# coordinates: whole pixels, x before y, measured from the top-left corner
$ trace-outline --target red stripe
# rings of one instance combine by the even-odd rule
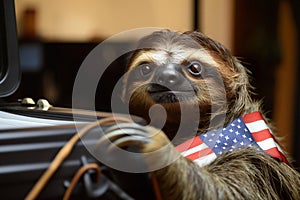
[[[272,138],[273,138],[273,135],[268,131],[270,130],[266,129],[258,132],[253,132],[252,135],[256,142],[260,142],[267,139]]]
[[[196,152],[185,157],[191,160],[195,160],[201,157],[203,157],[207,155],[212,154],[213,152],[210,148],[206,148],[198,152]]]
[[[275,147],[272,148],[267,150],[263,150],[266,152],[271,156],[277,158],[281,158],[281,154],[280,156],[278,149]]]
[[[288,161],[284,155],[275,147],[272,148],[264,151],[266,152],[272,157],[274,158],[278,158],[289,165],[290,165]]]
[[[195,137],[175,147],[179,152],[183,152],[194,147],[201,145],[204,142],[199,138],[201,137],[196,136],[198,137]]]
[[[249,123],[254,122],[260,120],[264,120],[264,119],[260,112],[258,111],[254,112],[251,113],[247,114],[246,114],[242,116],[243,120],[245,123]]]

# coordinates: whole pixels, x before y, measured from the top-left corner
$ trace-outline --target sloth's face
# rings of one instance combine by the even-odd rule
[[[220,74],[218,68],[220,67],[216,61],[212,58],[208,52],[203,49],[197,49],[175,46],[168,49],[145,49],[141,50],[135,54],[129,67],[129,74],[126,83],[126,95],[130,96],[128,100],[131,98],[139,98],[140,100],[134,102],[137,103],[141,102],[152,104],[158,103],[167,106],[176,103],[190,103],[206,105],[210,105],[211,97],[221,86],[217,87],[220,83]]]
[[[148,94],[152,101],[156,103],[169,103],[182,102],[192,100],[196,100],[198,91],[196,83],[203,80],[202,74],[204,73],[204,63],[201,63],[197,58],[185,58],[181,55],[162,50],[150,50],[148,51],[141,51],[136,57],[130,68],[130,75],[128,81],[136,82],[144,86],[145,93]]]
[[[212,58],[205,50],[189,49],[185,48],[184,52],[177,49],[170,49],[171,51],[156,49],[142,50],[135,54],[133,61],[130,65],[126,82],[126,94],[131,114],[140,116],[149,121],[155,120],[160,121],[160,117],[165,114],[160,111],[156,111],[155,116],[149,119],[150,110],[152,106],[158,104],[164,107],[167,117],[167,123],[172,124],[167,127],[175,127],[182,122],[183,117],[189,121],[194,121],[195,124],[199,124],[199,115],[202,119],[206,119],[211,111],[211,105],[217,101],[219,97],[224,97],[224,91],[222,85],[223,82],[218,79],[220,76],[217,63]],[[175,131],[167,131],[167,133]],[[222,100],[221,104],[225,102]],[[167,136],[171,138],[174,136]]]

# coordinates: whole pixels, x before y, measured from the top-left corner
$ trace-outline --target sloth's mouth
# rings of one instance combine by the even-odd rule
[[[164,86],[163,86],[156,84],[151,84],[147,89],[148,92],[151,97],[155,102],[160,103],[171,103],[188,101],[195,98],[196,96],[196,94],[194,90],[182,88],[176,90],[172,90]]]

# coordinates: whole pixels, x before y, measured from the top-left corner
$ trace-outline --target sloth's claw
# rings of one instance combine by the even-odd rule
[[[129,136],[125,136],[116,140],[109,146],[107,150],[110,151],[114,150],[117,147],[122,148],[130,146],[140,146],[144,144],[149,143],[151,139],[148,137],[141,136],[137,135],[131,135]]]
[[[123,124],[118,124],[113,126],[109,128],[104,132],[104,136],[98,141],[97,145],[98,147],[107,144],[109,145],[108,150],[109,151],[113,150],[116,146],[120,147],[121,148],[128,146],[139,146],[150,142],[151,139],[150,139],[147,128],[133,123],[121,123]],[[109,142],[113,143],[114,144],[109,144]]]
[[[104,141],[102,140],[108,139],[112,141],[112,142],[122,137],[130,135],[138,135],[142,136],[146,135],[146,133],[135,129],[125,128],[123,129],[116,129],[112,131],[106,132],[105,131],[105,136],[100,139],[99,142]]]

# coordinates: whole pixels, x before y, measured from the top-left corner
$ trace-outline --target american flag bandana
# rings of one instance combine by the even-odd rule
[[[205,166],[211,162],[219,155],[225,152],[237,150],[247,146],[251,146],[255,147],[260,151],[264,152],[268,154],[274,158],[278,158],[288,164],[289,164],[281,149],[277,143],[270,129],[267,125],[261,113],[257,111],[242,116],[237,118],[222,129],[214,130],[208,132],[195,137],[177,146],[176,149],[185,157],[195,162],[201,166]]]

